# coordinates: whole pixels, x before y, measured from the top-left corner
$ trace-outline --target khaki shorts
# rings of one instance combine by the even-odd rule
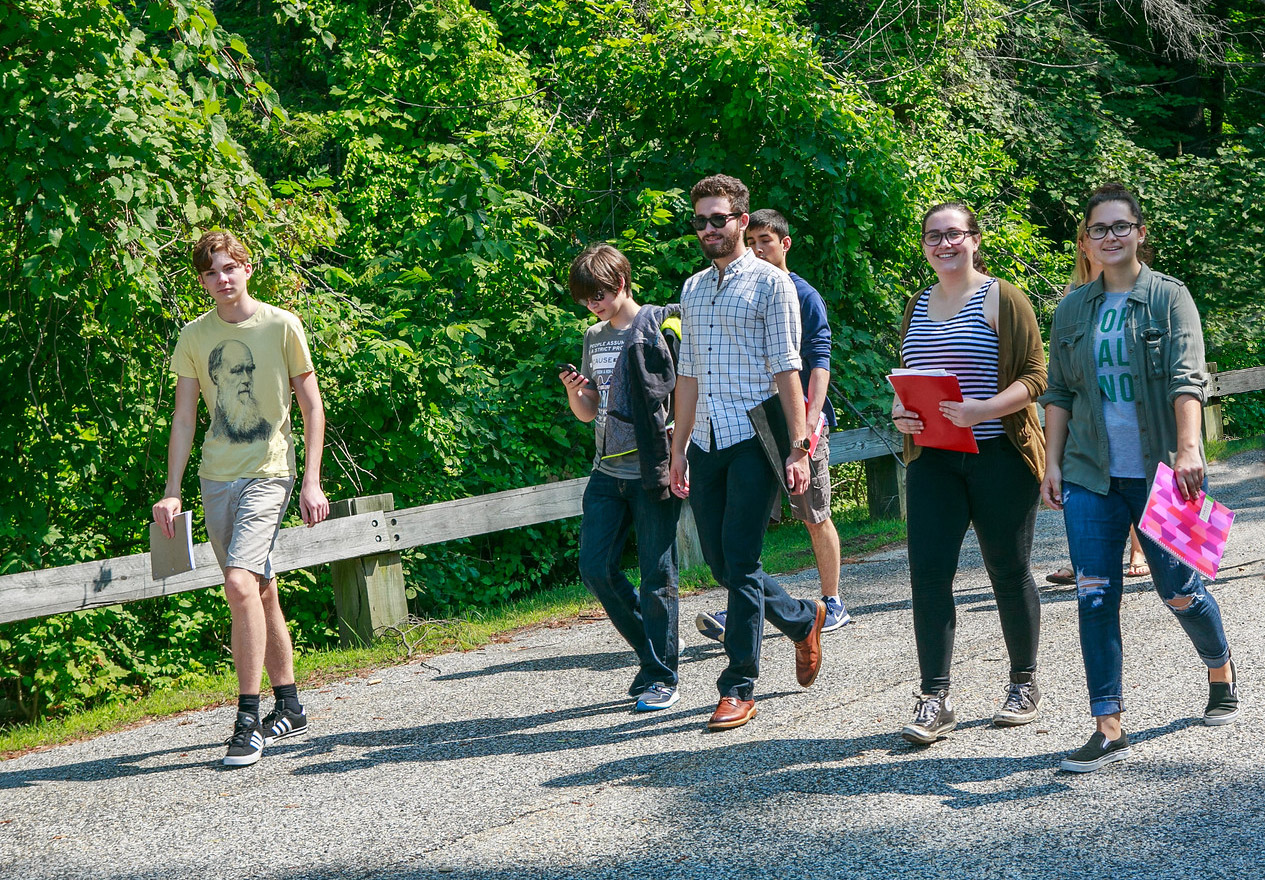
[[[810,461],[810,483],[808,488],[803,494],[789,496],[790,507],[795,518],[801,521],[814,524],[822,522],[830,517],[831,489],[829,467],[829,427],[825,425],[814,454]]]
[[[250,571],[268,580],[274,576],[270,555],[293,489],[294,477],[282,478],[243,478],[228,482],[200,480],[206,527],[214,551],[221,568],[233,567]]]

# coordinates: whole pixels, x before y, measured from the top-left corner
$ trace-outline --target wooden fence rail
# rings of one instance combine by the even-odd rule
[[[406,615],[399,552],[415,547],[579,516],[586,477],[394,511],[390,494],[346,500],[333,504],[331,518],[313,528],[291,527],[280,531],[273,556],[274,568],[280,573],[333,562],[337,611],[344,641],[368,640],[384,626],[396,624]],[[149,553],[0,576],[0,623],[124,603],[223,584],[223,578],[209,544],[197,544],[194,551],[195,570],[165,579],[152,579]],[[903,515],[903,471],[892,452],[899,449],[898,439],[866,428],[833,433],[830,437],[831,463],[864,461],[872,516]],[[1220,396],[1265,389],[1265,367],[1217,373],[1211,364],[1214,394],[1209,400],[1210,411]],[[685,514],[681,545],[685,553],[696,553],[697,541],[690,533],[693,519]],[[1204,419],[1211,437],[1215,428]]]
[[[311,529],[300,526],[280,530],[273,556],[275,571],[284,572],[323,564],[383,556],[420,546],[579,516],[587,477],[398,510],[361,512],[365,498],[334,503],[331,518]],[[15,574],[0,577],[0,623],[129,602],[222,584],[223,577],[208,543],[195,545],[195,570],[165,579],[152,579],[148,553]],[[398,610],[402,604],[383,600],[381,580],[394,580],[388,570],[368,578],[367,594],[358,602],[339,588],[341,582],[361,580],[364,575],[345,571],[336,580],[336,599],[342,599],[338,612],[343,625],[363,638],[382,625],[397,623],[400,618],[371,612],[374,605],[385,604]],[[857,461],[888,454],[888,446],[869,428],[835,433],[830,437],[832,461]],[[372,623],[353,624],[369,608]]]

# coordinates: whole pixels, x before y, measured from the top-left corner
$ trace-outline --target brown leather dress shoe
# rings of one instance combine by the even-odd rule
[[[816,613],[813,625],[808,636],[795,644],[796,656],[796,675],[798,683],[806,688],[814,684],[820,669],[822,656],[821,647],[822,632],[827,612],[826,604],[820,600],[815,600]]]
[[[756,716],[757,712],[754,700],[741,700],[735,697],[727,697],[720,698],[718,706],[708,722],[707,726],[709,730],[718,730],[735,728],[743,725]]]

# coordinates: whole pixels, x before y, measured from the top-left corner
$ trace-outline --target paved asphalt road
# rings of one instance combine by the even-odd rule
[[[682,701],[661,715],[636,715],[624,695],[632,657],[604,620],[527,631],[506,643],[393,668],[305,694],[313,729],[307,737],[277,744],[252,768],[226,771],[219,764],[233,709],[199,712],[0,763],[0,876],[25,880],[144,878],[708,878],[753,877],[1216,878],[1265,877],[1265,770],[1262,600],[1265,594],[1265,488],[1261,453],[1247,453],[1212,469],[1213,494],[1239,511],[1226,561],[1216,588],[1244,686],[1245,716],[1234,726],[1207,729],[1199,721],[1206,695],[1205,672],[1180,629],[1145,582],[1130,581],[1125,599],[1127,728],[1135,744],[1133,758],[1081,777],[1056,771],[1061,754],[1081,745],[1091,731],[1071,591],[1043,592],[1042,719],[1024,729],[994,729],[988,719],[1001,698],[1007,669],[994,603],[971,538],[956,586],[959,618],[954,687],[961,726],[950,738],[926,749],[907,746],[895,733],[911,712],[916,673],[903,549],[844,564],[843,592],[857,622],[826,639],[824,672],[807,692],[794,682],[792,645],[772,632],[765,642],[757,719],[737,731],[705,733],[724,653],[688,627],[698,609],[724,607],[716,590],[683,601]],[[1040,576],[1064,559],[1062,518],[1043,510],[1033,564]],[[815,571],[786,579],[793,591],[807,596],[815,587]]]

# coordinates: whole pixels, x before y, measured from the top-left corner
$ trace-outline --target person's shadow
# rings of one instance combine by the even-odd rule
[[[998,756],[964,758],[935,756],[935,747],[906,746],[894,732],[839,739],[786,739],[754,741],[628,757],[544,782],[544,786],[561,788],[615,785],[672,789],[674,804],[697,801],[700,821],[719,805],[776,799],[801,794],[881,795],[892,794],[935,797],[953,810],[1042,797],[1069,789],[1078,775],[1056,769],[1065,752],[1047,752],[1018,757]],[[1199,724],[1198,719],[1186,718],[1130,735],[1131,743],[1142,743]],[[838,762],[875,752],[887,755],[891,760],[837,767]],[[990,722],[980,719],[957,728],[982,727]]]
[[[551,753],[625,743],[635,739],[698,732],[702,744],[696,749],[636,755],[547,781],[549,787],[619,784],[673,788],[714,799],[718,779],[736,790],[754,789],[763,798],[782,792],[895,792],[939,796],[952,807],[967,807],[1044,794],[1067,787],[1059,778],[980,794],[957,787],[963,784],[1002,780],[1023,772],[1054,768],[1062,753],[1046,753],[1021,757],[956,758],[918,757],[930,751],[902,744],[895,732],[842,739],[784,739],[740,743],[726,742],[723,734],[705,734],[703,722],[711,707],[634,714],[626,700],[520,716],[506,715],[377,730],[363,730],[284,740],[266,748],[269,756],[291,755],[300,759],[292,772],[300,776],[347,772],[386,764],[419,763]],[[222,743],[216,742],[99,759],[49,768],[0,772],[0,790],[57,782],[128,778],[200,768],[216,772],[238,772],[221,766]],[[820,767],[873,751],[883,751],[894,760],[823,773]],[[1131,740],[1140,743],[1199,723],[1195,718],[1187,718],[1131,735]],[[792,698],[802,691],[763,694],[761,701]],[[581,719],[594,722],[575,729],[560,729],[557,725]],[[155,761],[175,754],[189,761]],[[960,729],[988,724],[982,720],[960,725]]]

